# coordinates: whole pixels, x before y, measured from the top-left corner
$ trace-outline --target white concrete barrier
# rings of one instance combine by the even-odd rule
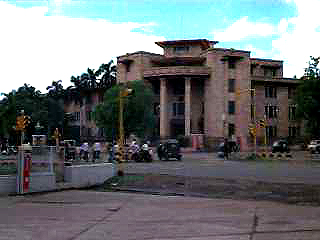
[[[64,176],[65,182],[70,183],[72,187],[87,187],[96,185],[101,184],[111,177],[115,176],[115,165],[111,163],[101,163],[97,164],[78,165],[72,166],[66,166],[65,169]]]
[[[2,175],[4,176],[0,176],[0,194],[14,194],[16,193],[16,189],[17,179],[16,175]]]
[[[56,190],[56,181],[55,174],[53,173],[32,173],[30,177],[30,187],[28,192],[39,192]]]

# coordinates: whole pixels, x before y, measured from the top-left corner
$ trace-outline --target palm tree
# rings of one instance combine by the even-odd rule
[[[63,87],[61,83],[62,83],[62,80],[57,80],[59,81],[52,81],[52,85],[47,87],[46,90],[48,90],[48,96],[51,97],[58,98],[62,98],[64,95],[64,91]]]
[[[97,77],[98,75],[96,70],[88,68],[86,73],[81,74],[80,79],[80,84],[81,88],[86,89],[95,89],[97,86],[98,85],[97,81]]]
[[[99,86],[101,88],[107,88],[105,89],[112,87],[116,82],[116,67],[117,66],[113,65],[113,60],[110,60],[109,63],[105,64],[103,62],[99,68],[96,73],[98,74],[98,76],[102,75],[100,79]]]

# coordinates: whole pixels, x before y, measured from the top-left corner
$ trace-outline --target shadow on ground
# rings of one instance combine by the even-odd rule
[[[320,185],[293,184],[281,183],[271,183],[247,180],[235,180],[207,177],[190,177],[148,174],[144,175],[128,174],[121,177],[114,177],[108,180],[102,185],[92,188],[92,190],[99,191],[114,191],[137,192],[164,195],[171,195],[190,196],[212,198],[216,198],[260,200],[267,200],[291,204],[319,206],[320,204]]]

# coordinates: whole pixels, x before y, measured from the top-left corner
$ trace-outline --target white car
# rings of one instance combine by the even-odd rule
[[[312,140],[308,146],[307,145],[307,149],[313,153],[317,151],[318,148],[319,150],[320,144],[320,140]]]

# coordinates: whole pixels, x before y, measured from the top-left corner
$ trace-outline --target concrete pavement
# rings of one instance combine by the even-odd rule
[[[162,196],[114,192],[101,192],[75,190],[20,196],[0,197],[0,239],[47,239],[75,240],[102,239],[118,240],[122,239],[193,240],[202,240],[206,239],[229,240],[233,239],[242,240],[276,240],[320,239],[320,208],[280,204],[271,202],[253,201],[241,201],[221,199],[212,199],[172,196]]]

